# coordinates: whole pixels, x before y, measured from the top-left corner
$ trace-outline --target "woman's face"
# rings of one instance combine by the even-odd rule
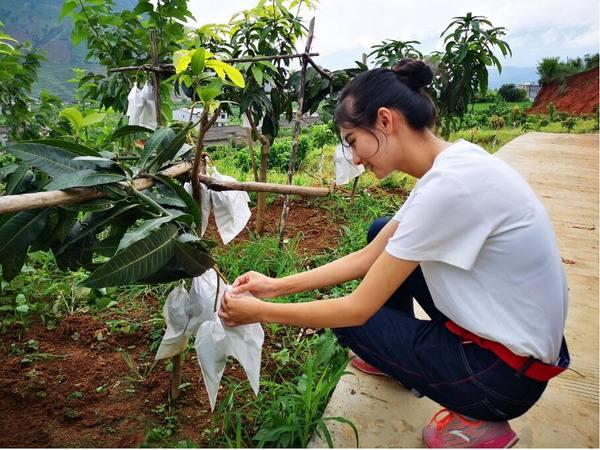
[[[391,160],[391,151],[389,139],[384,133],[377,129],[371,132],[361,128],[347,128],[341,127],[340,131],[345,152],[348,157],[351,155],[352,161],[355,165],[363,164],[367,170],[371,170],[377,178],[382,179],[388,175],[395,169]]]

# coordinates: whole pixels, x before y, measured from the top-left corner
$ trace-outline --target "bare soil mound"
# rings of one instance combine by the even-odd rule
[[[547,114],[547,106],[552,102],[558,111],[565,112],[574,115],[589,114],[594,112],[599,103],[599,66],[588,71],[567,77],[563,82],[550,83],[543,85],[533,104],[532,108],[527,111],[530,114]]]

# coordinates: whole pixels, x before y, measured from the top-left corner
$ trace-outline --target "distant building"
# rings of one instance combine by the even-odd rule
[[[191,108],[181,108],[173,110],[173,120],[175,120],[187,122],[190,118]],[[226,126],[229,122],[228,117],[228,113],[222,111],[216,121],[216,126]],[[202,114],[203,110],[202,108],[195,108],[192,117],[192,121],[194,122],[199,120]]]
[[[532,101],[534,101],[541,88],[540,84],[534,83],[525,83],[523,84],[519,84],[518,83],[517,88],[525,90],[527,94],[527,97]]]

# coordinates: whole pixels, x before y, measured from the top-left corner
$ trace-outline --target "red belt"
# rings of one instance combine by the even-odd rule
[[[520,375],[524,375],[532,379],[545,382],[563,372],[566,368],[561,366],[546,364],[532,357],[521,356],[515,354],[505,346],[497,342],[482,338],[460,327],[453,322],[449,320],[444,324],[450,331],[466,340],[471,341],[482,347],[491,351]]]

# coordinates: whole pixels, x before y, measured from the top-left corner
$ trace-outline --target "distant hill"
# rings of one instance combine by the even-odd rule
[[[39,79],[34,91],[36,95],[42,89],[46,89],[67,101],[73,99],[74,86],[67,81],[73,77],[71,67],[81,67],[90,70],[99,70],[100,66],[91,62],[85,62],[86,46],[82,44],[76,47],[72,44],[70,39],[72,24],[70,19],[59,21],[59,15],[63,4],[63,0],[0,0],[0,20],[5,24],[5,32],[20,42],[27,40],[31,41],[34,46],[44,51],[48,61],[42,64],[39,74]],[[114,0],[118,10],[125,9],[132,9],[137,4],[137,0]]]

